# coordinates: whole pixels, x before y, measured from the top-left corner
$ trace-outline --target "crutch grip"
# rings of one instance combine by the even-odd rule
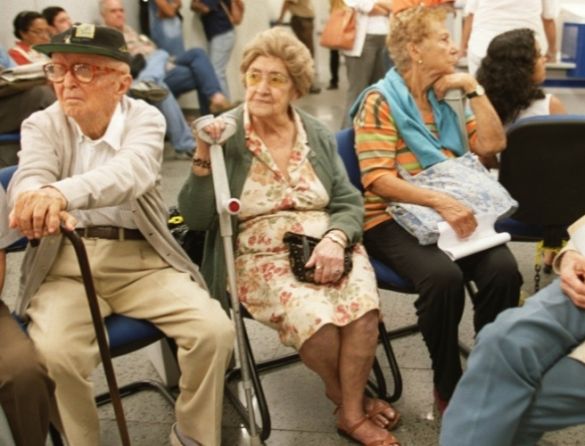
[[[195,120],[191,125],[192,129],[196,132],[197,136],[207,143],[210,144],[221,144],[224,142],[234,134],[236,130],[236,120],[231,114],[225,114],[218,118],[217,118],[212,115],[205,115]],[[217,140],[212,138],[204,129],[217,119],[221,119],[225,125],[223,132]]]

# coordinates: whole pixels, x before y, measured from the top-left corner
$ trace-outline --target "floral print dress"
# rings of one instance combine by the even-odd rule
[[[303,343],[325,324],[344,326],[361,317],[368,312],[379,308],[379,300],[375,276],[363,246],[355,245],[353,253],[353,268],[349,274],[335,284],[313,284],[297,281],[290,268],[287,246],[283,243],[284,232],[291,231],[321,238],[328,228],[329,218],[326,208],[330,197],[313,169],[308,157],[310,150],[300,118],[295,114],[297,137],[288,166],[288,178],[279,170],[268,149],[251,127],[248,116],[245,112],[244,125],[246,134],[247,148],[255,155],[240,198],[242,206],[239,216],[239,232],[236,245],[236,267],[239,298],[248,311],[255,319],[276,329],[283,344],[299,349]]]

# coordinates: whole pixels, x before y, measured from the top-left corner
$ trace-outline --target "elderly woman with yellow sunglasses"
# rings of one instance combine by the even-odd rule
[[[351,185],[337,152],[333,135],[317,120],[292,106],[292,102],[308,92],[313,78],[313,65],[309,51],[288,32],[275,28],[258,35],[245,49],[241,66],[246,92],[244,104],[231,113],[236,117],[237,131],[224,144],[226,168],[232,194],[241,200],[241,211],[237,217],[235,246],[238,295],[242,303],[255,319],[277,330],[283,343],[298,350],[304,363],[324,380],[326,396],[336,405],[338,432],[366,445],[393,446],[400,444],[386,429],[395,427],[399,414],[387,402],[365,397],[364,390],[374,357],[378,337],[379,301],[374,274],[363,247],[359,244],[362,234],[363,206],[360,193]],[[202,271],[213,294],[221,300],[225,293],[226,269],[215,209],[209,158],[209,145],[198,139],[192,170],[179,196],[179,206],[188,225],[194,229],[208,231],[202,265]],[[288,248],[283,239],[287,231],[320,238],[305,267],[315,273],[312,282],[303,282],[294,275],[290,265]],[[203,129],[213,138],[217,138],[226,126],[221,116]],[[344,275],[344,251],[351,246],[352,269]]]

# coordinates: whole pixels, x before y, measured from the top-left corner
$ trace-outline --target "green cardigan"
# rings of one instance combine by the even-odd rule
[[[350,182],[342,161],[337,152],[335,138],[327,128],[314,118],[299,110],[295,110],[300,116],[307,135],[310,151],[309,159],[317,175],[331,198],[327,210],[330,215],[330,224],[328,230],[335,229],[343,230],[352,244],[361,240],[364,211],[362,195]],[[201,271],[209,287],[211,294],[225,305],[227,274],[223,244],[219,228],[219,219],[216,212],[212,176],[197,176],[191,173],[179,193],[178,204],[187,225],[193,230],[207,231]],[[243,106],[233,112],[236,118],[237,128],[235,134],[224,143],[225,164],[232,197],[240,198],[253,158],[252,153],[246,148],[243,121]],[[234,243],[238,233],[237,217],[232,218],[234,234]]]

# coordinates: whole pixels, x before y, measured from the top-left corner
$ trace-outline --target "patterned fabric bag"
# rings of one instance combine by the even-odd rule
[[[510,195],[502,185],[493,178],[481,163],[475,154],[468,152],[457,158],[453,158],[436,164],[414,176],[409,175],[404,169],[399,166],[399,172],[402,178],[412,184],[428,189],[448,194],[472,209],[476,215],[491,214],[503,218],[513,213],[519,205]],[[399,225],[411,234],[416,237],[421,245],[429,245],[437,242],[439,234],[437,224],[444,219],[432,208],[408,203],[391,203],[387,209]]]

